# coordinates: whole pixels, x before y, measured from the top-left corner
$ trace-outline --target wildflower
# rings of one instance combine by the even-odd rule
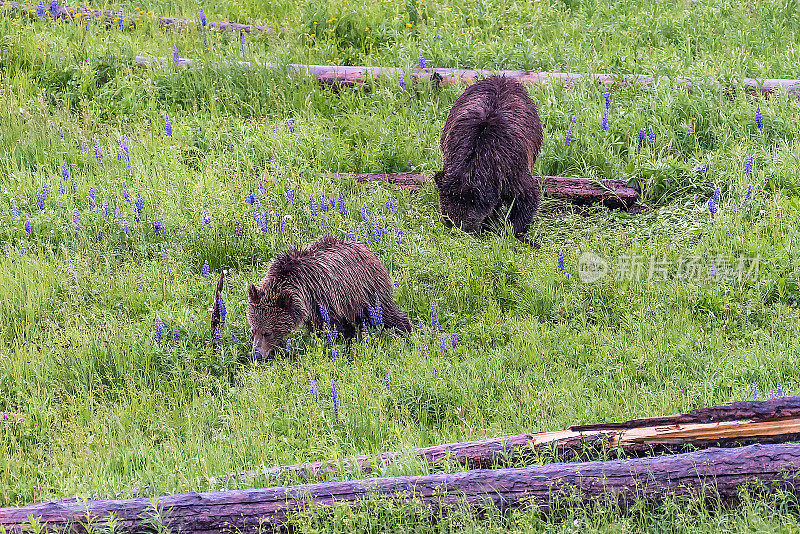
[[[286,346],[286,351],[288,352],[291,350],[292,346],[291,339],[287,339]]]
[[[284,194],[285,200],[290,203],[294,203],[295,197],[294,190],[290,187],[292,186],[287,186],[287,188]]]
[[[572,132],[572,128],[571,125],[565,135],[565,147],[571,146]]]
[[[5,259],[8,259],[9,251],[9,245],[6,243],[4,246],[4,255]]]
[[[456,348],[458,341],[456,331],[453,331],[450,337],[452,348]]]
[[[178,51],[177,46],[174,46],[173,49],[173,58],[175,65],[178,65],[180,61],[180,59]]]
[[[325,306],[321,305],[319,305],[319,309],[321,317],[323,324],[329,328],[330,326],[330,318],[327,310]]]
[[[137,197],[134,203],[134,218],[136,222],[140,221],[142,212],[144,207],[144,201],[140,193],[137,193]]]
[[[399,85],[402,90],[405,90],[405,84],[404,75],[402,71],[403,70],[399,71]]]
[[[243,55],[244,55],[245,51],[245,45],[246,41],[244,32],[240,32],[240,50]]]
[[[774,178],[774,169],[765,179],[764,186],[766,187],[770,181],[771,180]]]
[[[318,215],[318,209],[316,199],[312,196],[309,201],[310,205],[311,214],[313,219],[316,219]]]
[[[65,181],[63,179],[59,181],[59,191],[62,195],[66,193]]]
[[[420,70],[421,69],[425,69],[425,60],[423,56],[422,51],[421,52],[420,50],[418,60]]]
[[[565,261],[563,253],[563,250],[559,252],[558,259],[558,268],[560,272],[564,272],[565,270]]]
[[[364,203],[362,206],[362,217],[365,223],[368,222],[369,218],[369,212],[367,207]]]
[[[648,138],[650,142],[651,143],[655,142],[655,133],[652,126],[649,126],[648,129]]]
[[[164,231],[166,227],[162,217],[157,215],[156,219],[153,224],[154,232],[157,235]]]
[[[158,344],[160,345],[162,344],[164,324],[160,317],[158,314],[155,323],[155,332]]]
[[[390,195],[387,195],[387,200],[386,204],[387,210],[391,212],[396,214],[398,211],[398,203],[397,199],[392,199]]]
[[[755,115],[755,119],[758,130],[761,131],[763,128],[763,123],[762,114],[760,109],[760,105],[757,105],[757,107]]]
[[[126,184],[124,184],[123,189],[123,193],[124,199],[128,202],[132,201],[131,200],[130,193],[128,189]]]
[[[68,269],[71,275],[73,280],[76,280],[77,276],[76,273],[75,268],[71,259],[72,258],[69,258],[68,263]]]
[[[698,174],[702,174],[706,172],[708,168],[708,164],[703,164],[699,166],[698,166],[696,170]]]
[[[445,335],[441,340],[440,346],[440,350],[443,352],[447,350],[449,342],[449,336]]]
[[[286,234],[288,229],[287,226],[287,222],[288,216],[281,219],[281,231],[282,235],[285,235]]]
[[[12,198],[11,201],[12,216],[12,220],[19,220],[20,216],[19,215],[19,211],[16,202],[14,198]]]
[[[226,306],[223,297],[220,295],[218,300],[219,304],[220,323],[223,324],[225,323],[225,319],[227,314]]]
[[[174,341],[178,341],[179,339],[179,332],[177,327],[175,326],[173,326],[172,332]]]
[[[440,324],[438,319],[438,315],[437,308],[435,301],[433,301],[431,305],[431,327],[434,332],[438,331],[440,328]]]
[[[45,189],[39,189],[37,192],[37,203],[40,210],[40,211],[44,211],[45,207],[45,200],[47,195],[46,194],[44,190]]]
[[[437,34],[433,36],[433,40],[436,41],[438,41],[440,38],[441,37]]]
[[[123,135],[122,139],[121,140],[121,145],[122,151],[126,159],[126,163],[129,167],[130,165],[129,148],[129,143],[128,139],[126,135]]]
[[[326,342],[329,347],[333,347],[337,339],[338,339],[339,333],[336,327],[334,325],[333,329],[328,330],[328,329],[325,330],[324,335]]]
[[[639,132],[637,151],[638,152],[640,151],[646,134],[646,130],[642,127]]]
[[[228,140],[228,149],[231,153],[232,152],[235,150],[234,144],[232,138],[229,137]]]
[[[204,211],[200,214],[202,214],[203,223],[203,227],[209,226],[211,223],[210,217],[208,211]]]
[[[23,256],[26,254],[26,247],[24,243],[21,243],[20,248],[20,255]]]
[[[294,133],[295,131],[294,123],[292,118],[288,118],[287,121],[287,126],[290,133]]]
[[[214,342],[215,346],[219,346],[221,344],[222,338],[221,332],[219,327],[216,327],[214,331]]]
[[[755,401],[759,400],[760,397],[757,383],[753,381],[752,388],[752,400]]]
[[[427,340],[424,338],[422,338],[421,343],[422,344],[418,344],[418,348],[425,357],[427,360],[430,356],[430,352],[427,344]]]
[[[205,280],[210,278],[210,267],[207,260],[203,263],[201,274],[202,272],[202,276]]]
[[[370,306],[369,309],[370,320],[371,324],[375,327],[383,325],[382,310],[382,306],[380,301],[376,296],[376,302],[374,307]]]
[[[316,383],[314,379],[310,377],[309,379],[311,395],[313,396],[316,402],[319,402],[319,395]]]
[[[59,12],[59,5],[57,0],[52,0],[51,5],[51,17],[52,15],[54,21],[56,20]]]
[[[752,170],[753,160],[753,155],[752,155],[747,158],[747,159],[745,163],[745,172],[746,174],[750,174]]]
[[[242,234],[242,228],[239,222],[240,221],[236,221],[234,228],[234,233],[236,237],[240,237]]]
[[[753,189],[753,185],[749,183],[748,188],[746,194],[742,202],[741,208],[742,207],[743,209],[746,203],[749,199],[752,193]]]
[[[608,120],[607,110],[605,110],[603,114],[602,121],[602,128],[605,132],[609,129]]]
[[[400,282],[397,277],[395,277],[393,283],[394,286],[396,287],[400,287]]]
[[[39,0],[38,8],[37,13],[39,19],[41,19],[45,17],[46,13],[46,9],[42,1],[43,0]]]
[[[385,375],[384,384],[387,389],[391,388],[390,387],[390,381],[388,371]]]
[[[692,136],[693,134],[693,130],[691,126],[690,125],[687,129],[686,135],[688,136]]]
[[[127,235],[129,232],[129,227],[128,223],[126,219],[123,219],[121,225],[122,223],[122,228],[123,232]]]
[[[88,154],[89,150],[88,144],[87,144],[86,140],[83,140],[82,143],[82,149],[84,153]]]
[[[319,199],[318,202],[319,208],[324,212],[328,210],[328,204],[324,194],[322,194]]]
[[[335,383],[332,378],[331,383],[331,389],[333,401],[334,410],[334,414],[337,421],[339,418],[339,406],[338,389]]]
[[[68,181],[70,176],[68,167],[66,163],[62,161],[62,178],[64,181]]]
[[[108,202],[104,200],[103,207],[103,214],[104,218],[108,218],[109,214],[109,208],[107,203]]]
[[[25,216],[24,230],[30,235],[32,232],[32,228],[30,220],[28,218],[27,213]]]
[[[714,218],[716,210],[716,203],[713,196],[708,201],[708,209],[712,220]]]
[[[606,110],[608,110],[610,106],[610,93],[607,89],[604,93],[605,105]]]
[[[402,243],[402,238],[404,234],[402,229],[397,229],[397,234],[396,243],[399,245],[403,244]]]
[[[165,128],[166,134],[168,137],[172,137],[172,123],[168,115],[166,115],[165,124]]]
[[[340,213],[342,217],[346,216],[347,212],[347,207],[344,199],[341,193],[339,193],[337,203],[339,210]]]
[[[118,21],[118,26],[120,30],[123,30],[124,28],[124,17],[123,10],[121,10],[119,14]]]
[[[204,27],[205,28],[207,24],[207,20],[206,16],[202,7],[200,9],[200,19],[202,27]]]
[[[434,369],[433,372],[433,376],[436,380],[438,377],[438,373],[436,369]]]
[[[73,214],[73,221],[75,228],[76,236],[80,228],[80,215],[78,209],[79,208],[75,208]]]

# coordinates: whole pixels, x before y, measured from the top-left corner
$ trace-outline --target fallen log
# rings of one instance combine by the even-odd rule
[[[576,204],[601,203],[611,208],[628,209],[638,200],[638,191],[628,186],[626,180],[616,179],[603,179],[596,181],[574,177],[545,176],[544,180],[543,189],[544,194],[554,198],[564,199]],[[326,173],[330,177],[336,179],[352,177],[361,182],[384,181],[410,191],[419,189],[426,180],[426,176],[418,174],[347,173]],[[543,178],[537,177],[541,185]]]
[[[0,526],[17,533],[33,519],[50,531],[69,527],[81,531],[82,522],[90,521],[94,528],[105,527],[113,513],[115,531],[148,532],[153,529],[153,516],[158,513],[160,523],[173,530],[192,533],[269,531],[285,528],[290,513],[312,506],[343,504],[358,506],[359,502],[374,496],[417,500],[423,504],[446,509],[465,503],[478,508],[493,506],[503,509],[534,506],[546,515],[561,498],[579,499],[586,504],[613,502],[623,510],[637,500],[658,501],[667,496],[704,496],[728,505],[736,504],[741,486],[761,482],[768,491],[777,489],[800,495],[800,444],[759,445],[728,449],[715,448],[669,456],[579,463],[560,463],[538,466],[491,470],[473,470],[449,474],[379,478],[210,493],[184,493],[152,499],[69,501],[52,501],[16,508],[0,508]]]
[[[516,79],[525,84],[540,85],[557,81],[570,87],[584,78],[604,87],[618,85],[622,87],[638,86],[643,87],[659,83],[683,85],[689,90],[699,86],[715,86],[732,90],[741,85],[746,92],[769,95],[781,90],[795,96],[800,96],[800,79],[768,79],[746,78],[739,80],[733,79],[722,82],[713,78],[657,77],[646,75],[625,74],[621,75],[588,73],[590,74],[479,69],[429,68],[423,69],[416,68],[409,71],[414,82],[421,80],[429,80],[440,85],[454,83],[469,84],[479,79],[496,74]],[[343,66],[288,64],[287,68],[292,75],[307,74],[323,84],[338,86],[359,86],[382,77],[390,77],[397,78],[401,72],[408,73],[408,71],[394,67]],[[155,63],[167,63],[168,59],[141,56],[135,58],[138,65],[145,66]],[[276,69],[280,66],[275,63],[257,63],[256,65],[265,68]],[[192,59],[183,59],[179,64],[185,66],[193,65],[197,60]],[[252,62],[234,62],[241,66],[252,67]]]
[[[84,7],[74,7],[58,5],[55,18],[68,21],[77,19],[90,18],[102,21],[109,25],[116,25],[118,21],[121,11],[115,11]],[[223,21],[207,21],[207,27],[221,31],[236,31],[248,33],[259,32],[275,32],[273,28],[261,25],[236,23]],[[200,23],[196,21],[174,17],[160,16],[155,18],[162,27],[200,27]],[[0,7],[8,6],[17,10],[31,12],[36,12],[39,7],[21,3],[17,1],[0,0]],[[47,17],[54,17],[49,2],[47,8]],[[123,12],[124,20],[130,22],[131,17]]]
[[[686,414],[640,419],[619,423],[574,426],[564,431],[522,434],[474,441],[453,443],[415,449],[411,455],[436,468],[450,462],[457,463],[469,469],[490,468],[498,464],[533,460],[537,455],[549,454],[562,459],[576,459],[585,454],[602,450],[615,449],[626,455],[637,456],[659,452],[676,452],[687,446],[698,448],[714,446],[738,446],[756,443],[778,443],[800,439],[800,397],[784,397],[765,401],[736,402],[725,406],[702,408]],[[401,452],[388,452],[377,455],[362,455],[340,463],[324,461],[264,468],[208,478],[209,484],[225,484],[234,480],[245,481],[264,475],[273,480],[288,473],[304,480],[319,478],[333,473],[359,471],[367,473],[374,471],[376,466],[387,466],[405,455]]]

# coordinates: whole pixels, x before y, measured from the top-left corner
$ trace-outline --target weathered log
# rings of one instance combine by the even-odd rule
[[[633,420],[629,422],[574,426],[565,431],[531,433],[466,442],[460,442],[415,449],[411,455],[435,467],[452,461],[471,469],[489,468],[500,463],[527,461],[543,453],[552,454],[558,458],[575,459],[587,453],[604,449],[617,449],[627,455],[635,456],[657,452],[676,452],[687,446],[698,448],[713,446],[738,446],[756,443],[777,443],[800,440],[800,397],[784,397],[765,401],[736,402],[726,406],[703,408],[686,414]],[[339,463],[323,461],[284,466],[271,467],[212,477],[207,482],[223,484],[233,480],[245,481],[260,476],[275,478],[289,473],[305,480],[322,477],[331,473],[356,471],[372,472],[376,466],[386,466],[404,455],[400,452],[388,452],[377,455],[362,455]]]
[[[492,505],[502,509],[535,506],[546,515],[561,497],[577,498],[589,504],[611,500],[623,510],[635,500],[658,501],[667,496],[705,496],[730,505],[737,503],[740,486],[761,481],[770,490],[778,489],[800,495],[800,479],[797,475],[800,464],[800,444],[759,445],[729,449],[715,448],[675,455],[622,460],[551,464],[539,466],[491,470],[473,470],[449,474],[379,478],[210,493],[186,493],[167,496],[154,500],[144,498],[112,501],[92,500],[87,502],[51,501],[23,507],[0,509],[0,525],[11,531],[18,531],[33,518],[51,530],[68,527],[82,532],[81,524],[89,518],[95,528],[106,526],[111,513],[115,519],[115,531],[152,532],[154,511],[159,514],[164,525],[176,531],[198,533],[225,532],[251,532],[280,529],[286,525],[288,513],[308,507],[347,504],[355,506],[374,495],[417,500],[423,504],[445,509],[465,503],[480,509]]]
[[[656,77],[645,75],[623,74],[624,75],[539,72],[505,70],[435,68],[437,69],[414,69],[410,71],[411,78],[415,83],[419,80],[429,80],[441,85],[452,83],[470,84],[476,80],[496,74],[517,79],[526,84],[539,85],[546,83],[557,82],[570,86],[583,79],[588,79],[604,87],[618,85],[622,87],[638,86],[642,87],[659,83],[685,85],[690,91],[695,87],[704,85],[722,87],[732,90],[739,86],[750,93],[772,94],[779,90],[785,90],[789,95],[800,96],[800,79],[765,79],[747,78],[721,82],[712,78]],[[382,77],[398,77],[400,72],[407,71],[394,67],[338,66],[318,65],[290,64],[286,66],[292,75],[307,74],[325,85],[346,86],[357,86]],[[141,66],[146,66],[152,63],[166,63],[167,59],[136,56],[136,62]],[[275,63],[264,63],[257,66],[274,69],[280,66]],[[188,66],[196,62],[192,59],[185,59],[180,64]],[[253,63],[238,61],[238,65],[250,67]]]
[[[554,198],[564,199],[576,204],[602,203],[608,207],[626,209],[633,205],[638,200],[638,191],[628,186],[626,180],[616,179],[603,179],[596,181],[574,177],[567,177],[545,176],[544,180],[543,189],[544,194]],[[350,176],[361,182],[384,181],[412,191],[420,188],[427,178],[420,174],[345,173],[328,173],[327,176],[339,179]],[[542,177],[537,177],[540,183]]]
[[[109,25],[116,25],[121,11],[104,10],[96,8],[63,6],[59,5],[55,18],[68,21],[90,17],[94,19],[103,21]],[[207,21],[207,27],[221,31],[235,31],[248,33],[259,32],[274,32],[274,29],[263,25],[247,24],[219,21]],[[200,23],[196,21],[174,17],[158,16],[157,20],[160,25],[166,27],[200,27]],[[0,0],[0,7],[7,6],[20,11],[36,12],[39,7],[21,3],[17,1]],[[50,3],[47,4],[48,17],[52,17]],[[130,15],[123,12],[124,20],[130,22]]]

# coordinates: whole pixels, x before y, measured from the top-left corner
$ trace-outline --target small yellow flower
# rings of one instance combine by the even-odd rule
[[[406,25],[407,28],[411,28],[412,26],[413,25],[409,22],[407,22]]]

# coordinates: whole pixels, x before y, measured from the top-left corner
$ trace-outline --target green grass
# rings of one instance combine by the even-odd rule
[[[144,20],[131,32],[58,24],[6,11],[0,18],[0,245],[9,255],[0,257],[0,409],[9,417],[0,421],[0,506],[74,495],[108,498],[137,487],[144,496],[217,488],[207,477],[253,468],[392,450],[675,412],[752,397],[751,388],[798,391],[800,182],[800,101],[784,94],[761,98],[708,85],[691,92],[673,85],[612,90],[608,132],[601,129],[603,90],[586,83],[530,87],[546,130],[536,174],[630,179],[653,209],[635,216],[599,207],[576,209],[548,199],[531,231],[542,246],[535,251],[517,242],[506,225],[479,239],[442,226],[433,182],[412,195],[383,184],[332,181],[321,174],[334,171],[419,172],[431,175],[442,165],[437,141],[448,110],[463,87],[420,84],[402,91],[394,78],[336,92],[278,69],[225,67],[223,61],[242,58],[237,35],[183,31],[162,31]],[[712,76],[716,79],[796,76],[800,15],[794,2],[766,1],[747,6],[720,2],[505,2],[412,4],[344,0],[322,4],[223,2],[204,7],[209,18],[261,22],[283,28],[278,34],[248,35],[244,57],[259,62],[415,66],[421,50],[430,66]],[[370,236],[362,206],[390,230],[370,245],[400,283],[394,293],[402,309],[429,326],[434,301],[443,330],[402,339],[377,331],[337,350],[335,361],[321,339],[299,330],[275,359],[259,364],[250,361],[245,292],[278,252],[328,234]],[[720,531],[797,531],[797,503],[783,497],[750,500],[733,511],[675,503],[630,514],[572,507],[546,521],[531,511],[478,517],[465,510],[433,522],[437,512],[378,501],[361,517],[342,509],[323,517],[311,512],[294,518],[304,530]],[[677,262],[692,259],[702,268],[741,256],[760,258],[757,269],[741,280],[679,279]],[[206,260],[214,277],[227,269],[227,316],[220,351],[209,348],[208,315],[214,284],[200,275]],[[626,255],[670,263],[668,280],[628,280],[615,263]],[[174,44],[182,56],[203,59],[206,67],[138,69],[130,58],[143,53],[169,57]],[[595,284],[581,283],[577,262],[585,250],[602,255],[611,265],[610,275]],[[195,17],[196,3],[155,2],[145,6],[122,3],[107,7]],[[310,214],[309,198],[342,194],[349,212],[326,211],[324,224]],[[389,468],[385,474],[420,474],[428,469],[409,459]],[[122,193],[125,186],[145,201],[140,223]],[[257,194],[268,231],[257,228],[247,196]],[[130,140],[130,166],[115,156],[121,136]],[[637,151],[638,129],[652,127],[657,138]],[[722,192],[714,220],[705,205],[717,184]],[[339,385],[340,419],[333,416],[330,380]],[[45,181],[51,192],[40,212],[35,195]],[[153,333],[156,316],[166,324],[162,346]],[[442,349],[442,337],[455,331],[459,346]],[[73,180],[58,192],[63,163]],[[318,404],[308,391],[311,377],[321,390]],[[399,201],[397,214],[385,209],[387,195]],[[764,115],[763,132],[754,123],[756,105]],[[167,113],[174,126],[173,138],[163,133]],[[153,233],[157,216],[167,224],[165,233]],[[287,186],[296,192],[293,206],[283,198]],[[102,150],[102,165],[93,156],[95,139]],[[571,147],[563,142],[574,115]],[[744,174],[744,162],[753,155],[752,175]],[[568,276],[556,267],[563,250]],[[294,482],[255,479],[257,485]],[[130,226],[125,235],[116,209]],[[89,208],[90,187],[99,208]],[[12,197],[21,217],[12,217]]]

